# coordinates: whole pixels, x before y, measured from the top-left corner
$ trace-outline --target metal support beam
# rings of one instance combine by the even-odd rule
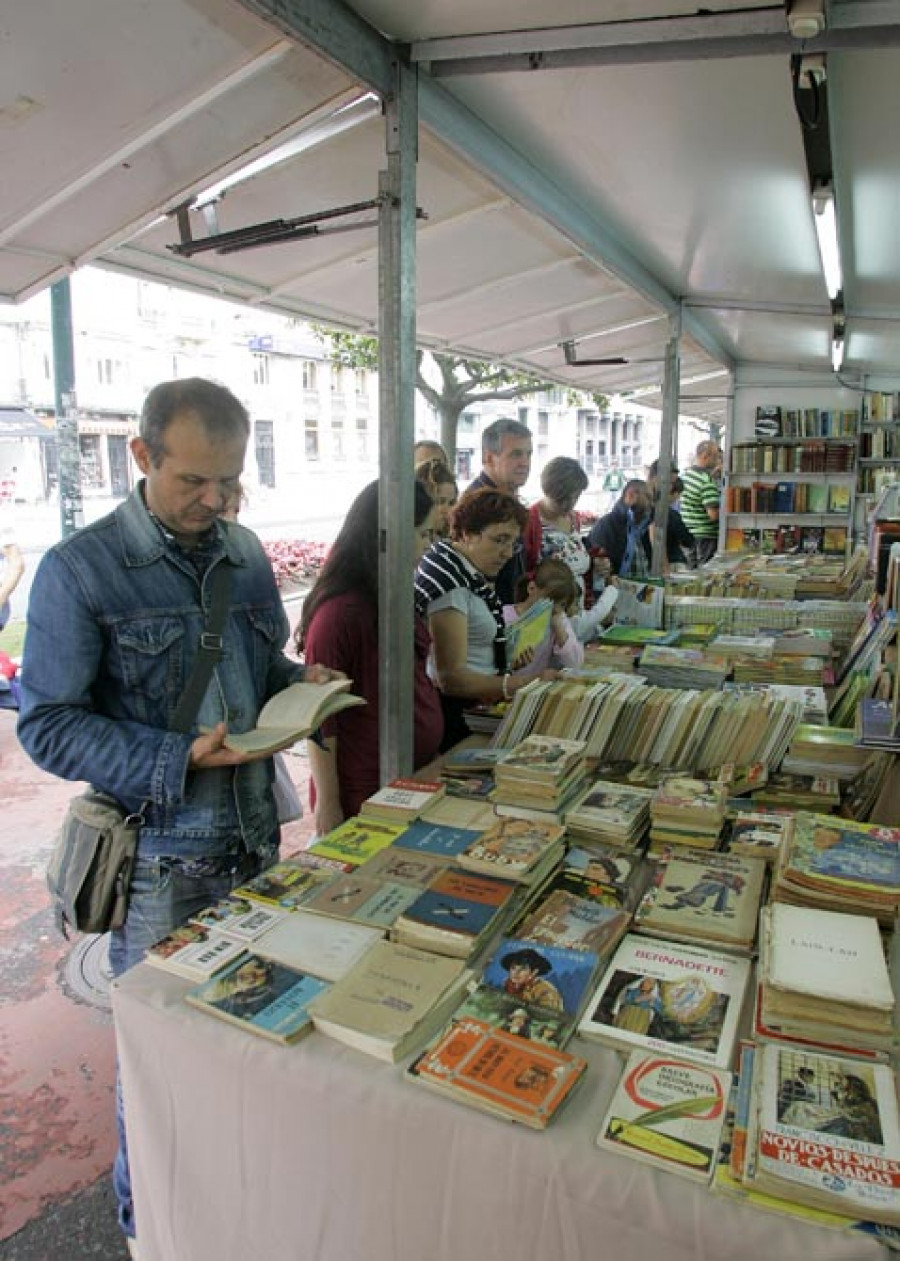
[[[841,50],[897,46],[900,41],[900,9],[894,0],[875,5],[833,6],[827,29],[813,39],[799,40],[790,33],[784,9],[776,8],[640,19],[441,37],[414,42],[411,47],[411,60],[427,66],[435,78],[504,72],[516,72],[758,56],[825,53]]]
[[[84,525],[75,381],[74,347],[70,280],[66,277],[51,286],[51,307],[57,447],[61,533],[64,539]]]
[[[670,318],[670,338],[666,347],[663,389],[663,404],[657,479],[658,498],[654,510],[654,532],[651,569],[652,576],[660,576],[666,567],[666,539],[671,487],[671,470],[674,463],[674,444],[678,426],[681,318],[679,312]]]
[[[669,315],[678,307],[678,299],[618,238],[611,225],[604,222],[597,212],[585,211],[560,183],[520,152],[426,73],[418,74],[418,107],[421,121],[460,156],[483,173],[494,186],[563,235],[593,264],[610,271]],[[340,0],[240,0],[244,7],[270,22],[281,31],[313,47],[384,97],[393,92],[395,47]],[[684,332],[714,359],[730,368],[732,357],[712,332],[694,313],[683,313]]]
[[[413,771],[413,551],[414,481],[412,475],[415,403],[416,267],[416,170],[418,125],[416,71],[398,60],[394,65],[395,91],[386,99],[387,169],[378,177],[382,204],[379,215],[379,426],[380,457],[379,526],[379,701],[380,772],[382,783]]]

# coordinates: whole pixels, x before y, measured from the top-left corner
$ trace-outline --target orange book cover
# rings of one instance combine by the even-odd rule
[[[455,1023],[430,1050],[426,1051],[415,1067],[416,1075],[426,1084],[435,1085],[464,1100],[540,1128],[547,1124],[576,1084],[587,1067],[584,1059],[493,1028],[480,1020],[464,1019]]]

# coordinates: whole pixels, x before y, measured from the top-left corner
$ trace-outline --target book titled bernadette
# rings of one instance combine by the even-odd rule
[[[228,734],[225,745],[236,752],[259,753],[274,752],[300,740],[318,728],[325,719],[346,709],[367,703],[363,698],[349,694],[352,680],[338,679],[325,684],[299,682],[292,684],[271,698],[263,707],[259,714],[256,728],[248,732]]]

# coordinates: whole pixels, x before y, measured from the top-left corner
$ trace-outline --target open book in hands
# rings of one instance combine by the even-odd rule
[[[234,751],[253,754],[276,752],[311,734],[328,718],[346,709],[367,703],[364,699],[349,692],[353,680],[337,679],[324,684],[317,684],[302,681],[292,684],[271,698],[260,711],[255,729],[244,733],[226,735],[225,746]]]

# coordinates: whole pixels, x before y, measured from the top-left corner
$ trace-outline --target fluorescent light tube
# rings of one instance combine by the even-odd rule
[[[842,272],[838,239],[834,195],[831,188],[817,190],[813,195],[814,218],[825,281],[829,298],[835,299],[842,288]]]

